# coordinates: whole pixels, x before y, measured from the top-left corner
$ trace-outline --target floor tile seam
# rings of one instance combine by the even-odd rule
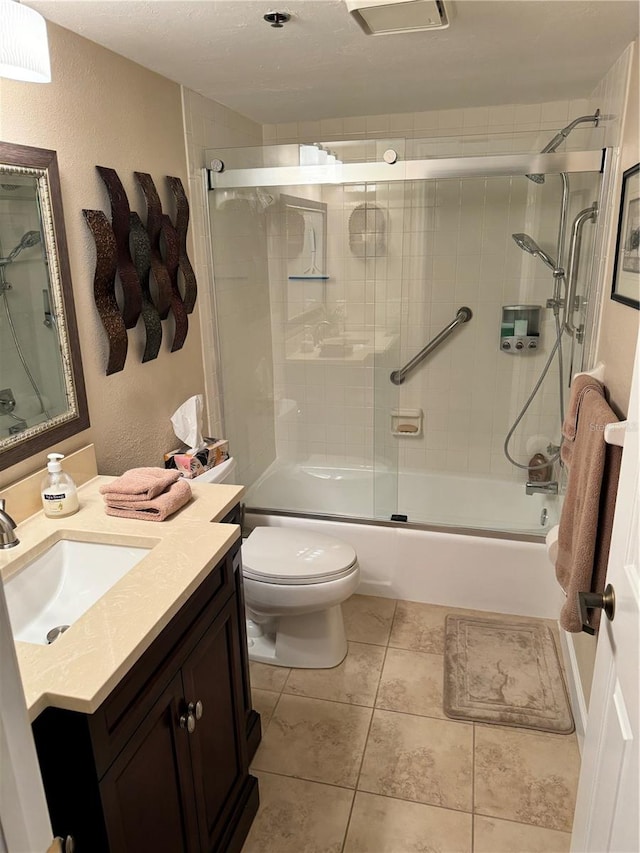
[[[385,649],[375,694],[374,699],[374,708],[372,708],[371,716],[364,741],[363,748],[355,783],[355,791],[351,806],[340,853],[344,853],[344,849],[349,832],[352,817],[354,808],[363,765],[373,721],[375,710],[375,703],[377,699],[380,683],[386,660],[388,645]]]
[[[475,749],[476,729],[475,723],[473,725],[472,741],[471,768],[471,783],[472,787],[471,794],[471,803],[472,813],[475,814],[475,759],[476,753]],[[471,836],[471,848],[473,852],[475,849],[475,821],[472,817]]]
[[[446,717],[437,717],[426,714],[422,714],[406,711],[401,711],[393,709],[382,708],[377,706],[373,706],[373,711],[384,711],[388,713],[400,714],[404,716],[417,717],[423,719],[437,720],[441,722],[445,722],[457,724],[469,728],[475,725],[471,722],[458,720]]]
[[[516,820],[512,818],[498,817],[494,815],[489,815],[474,811],[472,815],[475,822],[475,818],[486,818],[510,823],[521,827],[541,829],[560,833],[571,836],[572,832],[565,830],[560,830],[550,827],[542,826],[538,824],[532,824],[524,822],[520,820]]]
[[[346,785],[341,785],[334,782],[329,782],[322,780],[314,779],[304,776],[298,776],[272,770],[264,770],[257,767],[253,767],[252,772],[276,776],[283,778],[307,782],[314,784],[322,785],[353,793],[354,795],[357,788]]]
[[[558,829],[557,827],[539,823],[529,823],[521,820],[517,821],[512,818],[504,818],[498,815],[486,813],[482,811],[474,810],[473,816],[493,818],[497,820],[507,820],[512,823],[517,823],[526,826],[536,827],[542,829],[546,829],[571,834],[572,830]]]
[[[360,707],[372,709],[376,706],[363,703],[364,702],[350,702],[345,700],[335,699],[331,699],[321,696],[314,696],[303,694],[283,691],[282,696],[292,696],[297,698],[308,699],[316,701],[320,701],[331,702],[335,704],[346,705],[352,707]]]
[[[390,622],[389,629],[385,646],[388,648],[390,644],[394,624],[398,606],[398,599],[394,599],[394,606],[393,611]]]
[[[444,650],[440,651],[430,651],[425,649],[402,646],[389,642],[388,647],[400,650],[416,652],[424,654],[429,654],[441,656],[444,656]]]
[[[449,806],[445,806],[419,800],[411,799],[405,797],[395,796],[365,789],[360,787],[356,787],[356,793],[364,793],[386,798],[387,799],[408,803],[413,803],[419,805],[424,805],[433,808],[440,809],[458,814],[463,814],[468,815],[471,819],[475,815],[472,811],[460,808],[460,809]]]

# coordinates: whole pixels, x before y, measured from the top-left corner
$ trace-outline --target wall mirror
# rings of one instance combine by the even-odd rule
[[[284,232],[286,244],[287,296],[287,320],[299,322],[311,318],[325,306],[325,283],[329,279],[326,266],[327,205],[322,202],[281,194],[280,198],[284,219]]]
[[[56,153],[52,151],[0,142],[0,471],[88,427],[89,421],[70,274]]]

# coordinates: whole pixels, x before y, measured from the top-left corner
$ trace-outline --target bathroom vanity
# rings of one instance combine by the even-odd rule
[[[97,478],[80,491],[82,511],[58,524],[40,515],[20,526],[21,544],[28,548],[24,557],[3,558],[3,575],[10,575],[52,538],[103,542],[125,538],[129,544],[152,545],[148,554],[50,646],[16,642],[16,648],[54,832],[74,839],[76,853],[117,853],[136,850],[152,853],[239,852],[258,807],[258,782],[248,772],[249,762],[260,740],[260,717],[252,710],[247,657],[239,530],[234,524],[209,524],[210,520],[234,521],[240,488],[205,486],[194,488],[194,500],[171,520],[158,524],[105,517],[97,489],[106,478]]]

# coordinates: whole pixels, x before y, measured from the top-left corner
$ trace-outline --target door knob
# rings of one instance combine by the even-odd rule
[[[578,601],[582,625],[582,631],[594,636],[597,631],[589,624],[587,609],[602,609],[609,620],[613,621],[615,614],[615,592],[612,585],[608,584],[605,589],[603,594],[587,592],[578,592]]]
[[[195,706],[192,702],[189,706],[189,710],[192,710],[195,715],[196,720],[201,720],[203,713],[203,705],[201,701],[197,699]]]

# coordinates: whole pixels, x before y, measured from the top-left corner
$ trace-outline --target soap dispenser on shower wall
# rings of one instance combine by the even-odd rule
[[[75,483],[69,475],[62,471],[61,461],[65,455],[51,452],[48,456],[47,473],[42,482],[41,497],[45,515],[53,518],[70,516],[79,510],[79,502]]]

